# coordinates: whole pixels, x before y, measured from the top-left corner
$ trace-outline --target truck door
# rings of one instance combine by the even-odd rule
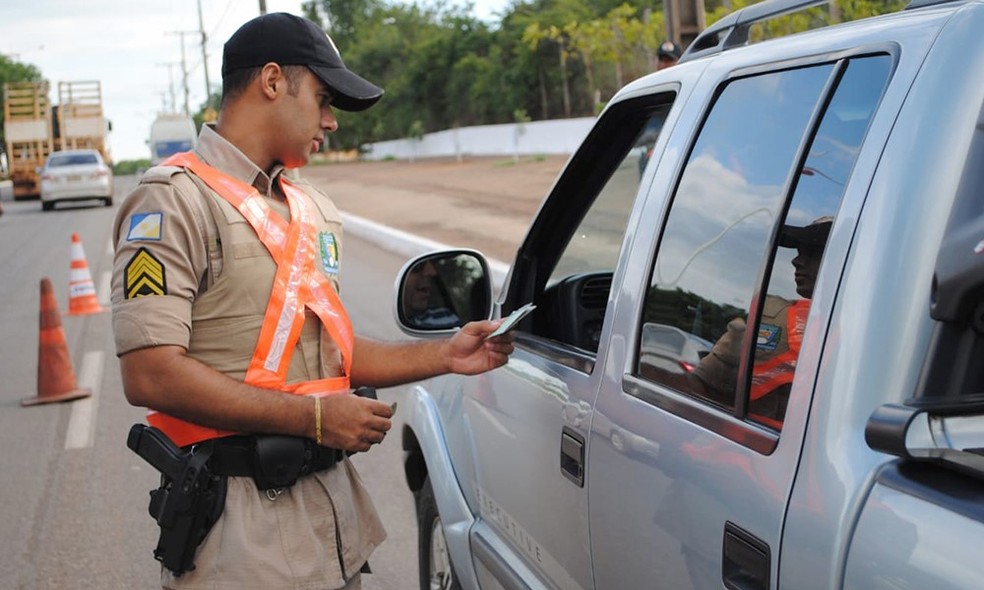
[[[480,513],[471,538],[477,576],[483,588],[543,587],[575,590],[593,588],[588,539],[587,496],[584,473],[591,405],[596,397],[608,343],[606,321],[612,277],[621,249],[626,225],[641,184],[647,180],[647,162],[658,160],[658,139],[676,96],[676,87],[666,86],[663,91],[614,106],[605,112],[556,183],[521,248],[501,305],[504,315],[532,301],[537,307],[517,331],[516,350],[507,365],[491,373],[462,381],[462,413],[479,450],[473,458]]]
[[[627,261],[612,330],[625,338],[610,356],[592,422],[587,468],[592,556],[597,588],[774,588],[785,505],[795,475],[813,378],[795,372],[799,351],[818,349],[825,327],[810,303],[826,245],[857,156],[894,64],[892,54],[862,55],[812,58],[772,69],[739,70],[726,54],[708,68],[702,82],[713,87],[698,91],[715,98],[709,106],[692,103],[681,117],[701,121],[689,134],[680,126],[665,151],[683,154],[679,161],[660,161]]]

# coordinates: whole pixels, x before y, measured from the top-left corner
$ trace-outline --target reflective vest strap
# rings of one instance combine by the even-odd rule
[[[786,337],[788,350],[764,361],[755,363],[753,367],[751,389],[750,396],[752,400],[758,400],[781,386],[792,382],[801,346],[809,309],[809,300],[799,300],[792,303],[787,310],[786,325]]]
[[[191,152],[173,155],[163,164],[188,168],[241,213],[255,231],[277,265],[277,269],[257,345],[245,379],[246,384],[302,395],[344,393],[350,390],[349,378],[354,339],[351,323],[333,287],[314,265],[318,246],[313,204],[308,196],[281,178],[281,184],[288,199],[292,220],[290,224],[274,212],[254,188],[203,163]],[[343,360],[345,376],[286,384],[287,370],[303,326],[305,306],[313,310],[337,345]],[[147,417],[148,423],[160,429],[180,447],[237,433],[197,425],[150,409]]]
[[[352,352],[354,348],[354,333],[351,322],[337,293],[326,277],[314,267],[318,245],[317,241],[313,239],[316,234],[312,224],[311,231],[306,234],[312,238],[309,245],[312,250],[312,256],[308,259],[311,267],[307,277],[307,304],[319,318],[341,352],[345,375],[351,374]],[[291,203],[295,203],[299,210],[310,206],[305,194],[281,177],[281,187]],[[310,222],[311,212],[307,210],[308,214],[299,217],[305,225]]]
[[[289,226],[280,216],[276,215],[253,187],[226,175],[203,163],[190,152],[174,155],[164,163],[189,168],[242,214],[252,226],[279,266],[264,322],[246,381],[266,387],[277,387],[277,376],[282,377],[281,386],[286,380],[286,371],[303,323],[305,304],[317,315],[339,349],[346,374],[350,374],[354,336],[349,319],[337,294],[326,278],[313,267],[318,245],[313,220],[313,206],[308,196],[281,177],[280,181],[291,210],[292,222]],[[301,288],[304,275],[307,283],[307,296]],[[285,253],[295,253],[289,262],[285,262]]]
[[[199,425],[182,420],[166,414],[150,410],[147,415],[148,424],[160,430],[168,436],[178,447],[182,447],[206,440],[229,436],[237,433],[230,431],[224,431]]]

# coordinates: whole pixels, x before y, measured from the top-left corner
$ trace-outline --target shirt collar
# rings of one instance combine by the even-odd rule
[[[276,164],[269,175],[258,167],[235,146],[215,131],[214,124],[209,123],[202,125],[195,154],[207,164],[233,177],[254,187],[263,195],[271,196],[270,186],[286,169],[280,164]],[[275,193],[280,194],[278,189]]]

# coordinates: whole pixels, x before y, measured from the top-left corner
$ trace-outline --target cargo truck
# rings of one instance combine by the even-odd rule
[[[53,137],[53,144],[56,150],[94,149],[100,152],[103,159],[108,165],[112,165],[107,143],[108,124],[104,117],[101,94],[101,85],[99,81],[58,82],[58,104],[54,111],[56,113]]]
[[[36,198],[40,192],[40,177],[38,172],[51,152],[72,149],[96,149],[107,164],[111,164],[107,139],[108,124],[103,115],[100,81],[60,82],[58,86],[58,105],[52,105],[49,96],[50,84],[46,81],[35,82],[13,82],[4,84],[4,130],[9,178],[13,183],[15,199]]]
[[[38,197],[40,187],[38,170],[44,163],[47,156],[53,149],[53,133],[51,121],[51,105],[48,97],[49,85],[47,81],[39,82],[12,82],[4,84],[4,131],[9,177],[13,183],[14,199]]]

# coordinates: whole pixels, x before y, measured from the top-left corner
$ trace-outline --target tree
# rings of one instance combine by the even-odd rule
[[[11,82],[38,82],[43,80],[40,70],[36,66],[19,62],[5,55],[0,54],[0,101],[4,100],[3,91],[4,84]],[[5,144],[3,131],[4,115],[0,111],[0,152],[2,152]]]

